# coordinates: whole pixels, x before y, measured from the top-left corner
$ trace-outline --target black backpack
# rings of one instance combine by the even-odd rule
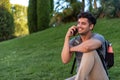
[[[101,60],[105,70],[107,74],[108,74],[107,70],[111,68],[114,64],[114,53],[112,47],[112,45],[109,41],[105,40],[105,57],[103,57],[103,54],[98,51],[100,50],[97,50],[99,56]],[[76,58],[74,58],[73,64],[71,69],[71,73],[70,71],[71,75],[73,72],[76,60]]]
[[[110,43],[110,42],[106,40],[105,42],[105,46],[106,50],[105,49],[106,53],[105,51],[106,55],[105,53],[105,59],[102,54],[98,52],[99,55],[101,60],[104,60],[105,64],[107,69],[110,69],[114,64],[114,53],[112,47],[112,43]]]

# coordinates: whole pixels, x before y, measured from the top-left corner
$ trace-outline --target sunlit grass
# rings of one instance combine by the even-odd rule
[[[11,40],[3,42],[0,43],[0,80],[63,80],[68,77],[72,75],[70,75],[70,71],[72,64],[72,60],[70,64],[64,65],[61,61],[61,50],[63,45],[64,37],[68,28],[72,25],[75,24],[73,23],[75,22],[59,26],[54,28],[50,28],[46,30],[29,35]],[[113,46],[115,54],[115,63],[114,67],[109,70],[110,74],[111,80],[119,80],[120,78],[119,73],[120,75],[120,63],[119,65],[120,59],[120,44],[119,46],[120,42],[119,41],[120,39],[118,34],[120,34],[120,25],[120,19],[112,19],[108,20],[104,19],[100,19],[95,27],[95,29],[94,31],[104,35],[106,39],[110,40],[113,44]]]

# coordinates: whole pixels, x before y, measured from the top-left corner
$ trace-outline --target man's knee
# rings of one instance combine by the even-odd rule
[[[90,51],[83,54],[96,54],[98,52],[95,50]]]
[[[71,77],[64,80],[75,80],[76,75],[75,75]]]
[[[90,57],[88,58],[92,57],[94,58],[94,57],[98,55],[96,50],[92,50],[94,51],[90,51],[82,54],[84,55],[81,57]]]

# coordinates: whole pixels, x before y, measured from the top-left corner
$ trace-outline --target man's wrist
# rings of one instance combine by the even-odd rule
[[[65,39],[70,39],[70,36],[65,36]]]

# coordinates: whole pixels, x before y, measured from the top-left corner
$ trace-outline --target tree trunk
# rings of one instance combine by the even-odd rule
[[[85,0],[82,0],[82,11],[84,11],[85,5]]]
[[[98,9],[97,8],[96,0],[94,0],[94,9]]]
[[[90,13],[92,10],[92,0],[89,0],[89,6],[90,4],[89,9]]]

